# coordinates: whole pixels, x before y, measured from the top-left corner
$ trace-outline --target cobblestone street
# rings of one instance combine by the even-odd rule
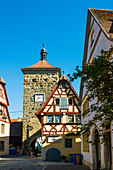
[[[56,162],[42,161],[40,159],[36,158],[31,158],[28,156],[24,156],[10,157],[10,156],[6,158],[0,158],[0,170],[89,170],[89,168],[83,165],[74,165],[71,163]]]

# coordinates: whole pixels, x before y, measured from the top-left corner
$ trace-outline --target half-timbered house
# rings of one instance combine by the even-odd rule
[[[60,161],[61,156],[64,155],[68,158],[68,154],[78,153],[82,152],[80,147],[81,143],[80,137],[75,135],[78,131],[79,130],[81,117],[80,114],[80,110],[78,106],[78,102],[79,98],[77,94],[65,75],[63,75],[52,92],[50,96],[42,108],[36,113],[41,123],[42,129],[41,127],[42,139],[42,160]]]
[[[7,95],[5,87],[5,83],[6,84],[2,77],[0,77],[0,155],[8,155],[9,153],[9,137],[10,127],[10,123],[11,123],[9,114],[8,109],[9,104]]]

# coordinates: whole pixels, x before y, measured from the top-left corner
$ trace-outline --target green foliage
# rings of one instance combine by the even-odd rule
[[[87,65],[82,66],[82,70],[77,66],[72,76],[70,76],[70,80],[71,82],[80,77],[81,79],[81,91],[86,85],[86,88],[90,91],[90,95],[88,99],[90,101],[94,99],[95,97],[97,100],[97,102],[91,105],[89,109],[82,114],[84,115],[88,113],[90,114],[93,112],[95,112],[96,113],[91,122],[90,120],[86,127],[90,128],[95,122],[100,121],[101,123],[100,125],[102,128],[108,126],[106,125],[110,124],[113,119],[113,58],[111,54],[112,50],[113,52],[113,47],[112,47],[107,51],[101,50],[100,53],[100,55],[95,58],[94,58],[93,62]]]

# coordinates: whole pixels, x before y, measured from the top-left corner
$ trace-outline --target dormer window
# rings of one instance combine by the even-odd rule
[[[55,105],[59,106],[59,98],[56,98],[55,101]]]
[[[73,98],[69,98],[68,100],[68,104],[71,105],[73,104]]]

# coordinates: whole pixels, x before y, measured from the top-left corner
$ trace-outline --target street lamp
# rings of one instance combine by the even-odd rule
[[[2,118],[3,122],[6,122],[7,117],[4,115]]]

